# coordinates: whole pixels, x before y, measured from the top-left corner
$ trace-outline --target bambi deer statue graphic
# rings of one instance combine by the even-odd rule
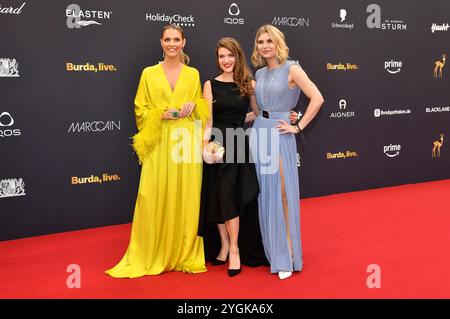
[[[435,61],[434,74],[434,78],[442,78],[442,70],[445,65],[446,59],[446,55],[444,52],[442,55],[442,61],[439,60]]]
[[[441,133],[440,136],[440,142],[439,140],[435,140],[433,143],[432,156],[432,158],[440,157],[440,150],[443,144],[444,136],[445,135]]]

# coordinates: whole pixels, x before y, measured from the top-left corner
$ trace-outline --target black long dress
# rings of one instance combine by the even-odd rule
[[[214,260],[218,255],[220,248],[220,239],[216,225],[239,216],[240,218],[239,237],[238,241],[241,263],[250,266],[268,265],[262,243],[258,215],[258,207],[257,200],[259,192],[259,186],[255,168],[253,163],[250,159],[250,150],[248,146],[248,135],[243,144],[239,143],[237,137],[232,141],[227,141],[227,129],[243,129],[245,119],[249,106],[249,98],[240,96],[237,84],[233,82],[224,82],[212,79],[211,83],[213,99],[213,127],[221,131],[223,140],[215,136],[211,136],[211,140],[219,140],[225,148],[224,162],[211,164],[203,163],[203,169],[199,233],[204,238],[205,255],[207,260]],[[234,155],[231,159],[227,158],[230,153],[234,149]]]

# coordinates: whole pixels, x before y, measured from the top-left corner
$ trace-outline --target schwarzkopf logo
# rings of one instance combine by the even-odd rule
[[[350,30],[354,28],[354,23],[348,24],[350,23],[344,23],[342,22],[346,21],[347,14],[347,10],[345,9],[340,9],[339,14],[340,22],[338,23],[332,23],[332,28],[348,29]]]
[[[24,181],[20,178],[18,179],[6,179],[0,180],[0,198],[13,197],[18,196],[22,196],[26,195],[25,192],[25,186]]]
[[[449,27],[450,27],[448,23],[444,23],[439,25],[435,23],[433,23],[431,27],[431,32],[434,33],[436,31],[447,31]]]
[[[240,13],[240,10],[237,4],[236,3],[232,3],[229,8],[228,11],[228,15],[229,13],[230,17],[225,17],[224,19],[224,23],[226,24],[237,25],[241,25],[245,23],[244,19],[238,17]]]
[[[407,24],[402,20],[385,20],[384,24],[381,21],[381,7],[377,4],[369,4],[367,8],[366,12],[371,14],[367,17],[366,23],[368,28],[371,29],[393,30],[398,31],[403,31],[407,30]]]
[[[19,68],[18,63],[15,59],[4,58],[0,58],[0,77],[20,77],[18,69]]]
[[[390,61],[385,61],[385,67],[384,65],[385,70],[391,74],[395,74],[400,72],[402,67],[402,62],[400,61],[395,61],[391,59]]]
[[[73,29],[74,28],[78,29],[85,26],[94,25],[102,25],[98,21],[92,20],[81,20],[84,19],[110,19],[112,12],[110,11],[81,10],[80,6],[77,4],[69,4],[66,9],[66,18],[67,16],[66,24],[69,29]]]
[[[401,150],[401,145],[395,145],[389,144],[388,146],[384,146],[384,148],[383,150],[385,155],[391,158],[395,157],[399,155]]]
[[[22,10],[26,3],[25,1],[21,6],[17,8],[9,7],[2,7],[0,4],[0,13],[5,14],[15,14],[17,15],[22,13]]]

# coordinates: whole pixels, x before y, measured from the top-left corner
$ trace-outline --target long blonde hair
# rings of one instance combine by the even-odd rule
[[[229,37],[225,37],[220,39],[217,43],[216,48],[216,64],[220,73],[222,71],[219,64],[218,54],[219,48],[224,48],[230,51],[234,55],[235,59],[234,69],[233,72],[234,80],[237,84],[239,89],[240,95],[248,97],[253,94],[252,83],[252,74],[246,62],[245,56],[241,46],[237,40],[233,38]]]
[[[165,31],[169,29],[173,29],[180,32],[183,41],[185,39],[184,32],[183,28],[180,26],[176,24],[171,24],[163,27],[161,34],[161,38],[162,40],[165,32]],[[190,59],[188,55],[183,52],[183,50],[181,50],[180,58],[180,62],[186,65],[188,65],[190,61]]]
[[[282,64],[289,58],[289,49],[286,44],[285,37],[282,31],[271,25],[267,24],[260,27],[257,32],[255,37],[254,48],[253,53],[251,58],[252,64],[256,67],[261,67],[267,64],[264,58],[259,54],[257,44],[259,36],[264,33],[268,33],[270,37],[275,44],[277,48],[277,52],[276,56],[279,63]]]

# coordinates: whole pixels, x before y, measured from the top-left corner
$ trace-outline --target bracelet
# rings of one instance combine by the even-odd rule
[[[298,133],[302,134],[303,130],[299,127],[299,123],[298,122],[300,121],[298,121],[295,126],[296,126]]]

